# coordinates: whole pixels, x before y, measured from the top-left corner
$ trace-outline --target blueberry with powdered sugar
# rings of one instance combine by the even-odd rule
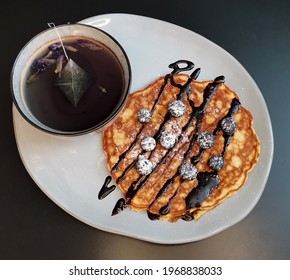
[[[224,162],[223,157],[219,156],[212,156],[209,160],[208,165],[209,163],[209,165],[213,170],[218,171],[222,169],[224,165]]]
[[[184,115],[185,111],[186,111],[186,107],[184,103],[182,101],[178,100],[175,100],[173,101],[169,104],[168,109],[170,114],[175,117],[179,117],[183,115]]]
[[[179,169],[179,173],[181,176],[183,180],[191,180],[195,179],[197,175],[197,171],[196,167],[192,164],[190,163],[186,163],[186,162],[182,164]]]
[[[221,122],[221,127],[223,131],[229,135],[232,135],[236,129],[236,123],[233,117],[228,117],[224,118]]]
[[[151,118],[152,118],[152,114],[151,113],[148,109],[144,108],[143,108],[139,110],[137,114],[138,119],[140,123],[146,123],[150,122]]]
[[[152,172],[153,168],[153,163],[149,160],[144,157],[140,156],[136,164],[136,168],[138,173],[143,176],[143,175],[146,176],[150,174]]]
[[[161,134],[160,141],[161,146],[167,149],[169,149],[173,147],[175,145],[176,141],[176,136],[173,134],[166,132],[164,132]]]
[[[203,149],[208,149],[212,147],[214,143],[214,135],[210,134],[212,133],[207,132],[203,132],[199,134],[197,138],[197,142],[199,146]]]
[[[154,138],[149,136],[145,138],[141,141],[141,146],[143,150],[148,151],[146,152],[152,151],[154,150],[156,146],[156,142]]]

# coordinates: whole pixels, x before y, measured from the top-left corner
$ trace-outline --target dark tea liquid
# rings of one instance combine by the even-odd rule
[[[72,105],[65,95],[55,84],[57,76],[54,72],[57,64],[49,65],[46,70],[37,75],[37,80],[25,85],[24,96],[27,105],[31,113],[42,123],[54,129],[68,132],[84,130],[95,126],[105,120],[117,106],[122,94],[124,87],[124,75],[121,66],[119,62],[111,50],[102,45],[98,42],[87,38],[77,37],[62,38],[64,44],[76,48],[78,52],[67,51],[68,56],[92,77],[92,81],[91,86],[83,95],[76,108]],[[88,41],[103,48],[99,50],[93,50],[87,47],[82,47],[75,44],[78,39]],[[45,56],[48,51],[48,47],[46,53],[36,53],[33,59]],[[34,72],[33,70],[26,75],[27,77]]]

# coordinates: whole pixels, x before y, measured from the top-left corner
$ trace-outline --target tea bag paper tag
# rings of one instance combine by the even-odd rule
[[[59,87],[59,88],[65,95],[74,107],[78,107],[77,106],[84,93],[87,91],[91,84],[91,77],[77,64],[71,59],[70,59],[62,70],[60,75],[56,78],[55,85]]]

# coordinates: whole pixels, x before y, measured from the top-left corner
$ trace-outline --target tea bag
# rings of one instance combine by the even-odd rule
[[[67,56],[66,49],[58,32],[56,28],[54,23],[48,23],[49,27],[53,27],[55,30],[59,38],[61,47],[67,62],[65,66],[62,69],[62,60],[63,59],[59,60],[61,66],[56,68],[56,73],[58,73],[58,77],[56,78],[55,85],[58,86],[72,104],[76,108],[81,98],[85,92],[91,85],[91,77],[76,63],[70,58]]]
[[[70,58],[67,63],[60,73],[56,79],[55,84],[64,93],[67,98],[72,104],[76,108],[78,104],[83,95],[90,86],[92,80],[90,76],[77,64]]]

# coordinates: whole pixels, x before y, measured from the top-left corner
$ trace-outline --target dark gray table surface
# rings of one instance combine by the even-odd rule
[[[290,101],[289,84],[290,77],[290,1],[285,0],[231,1],[227,0],[213,1],[206,0],[200,1],[191,0],[175,1],[100,1],[96,0],[80,1],[73,0],[27,1],[12,0],[0,2],[0,32],[1,36],[0,67],[0,120],[1,128],[0,137],[1,141],[0,150],[0,259],[7,259],[290,259],[290,154],[289,150],[290,136],[290,112],[288,108]],[[262,197],[251,213],[239,223],[213,237],[197,242],[179,245],[159,245],[109,233],[93,228],[77,220],[65,212],[50,200],[37,186],[27,172],[19,156],[13,131],[12,112],[12,100],[10,92],[10,74],[13,63],[18,53],[27,41],[46,27],[46,23],[53,21],[57,24],[73,22],[104,13],[127,13],[147,16],[170,22],[179,25],[202,35],[219,45],[239,60],[257,83],[266,101],[272,121],[275,144],[274,160],[269,178]]]

